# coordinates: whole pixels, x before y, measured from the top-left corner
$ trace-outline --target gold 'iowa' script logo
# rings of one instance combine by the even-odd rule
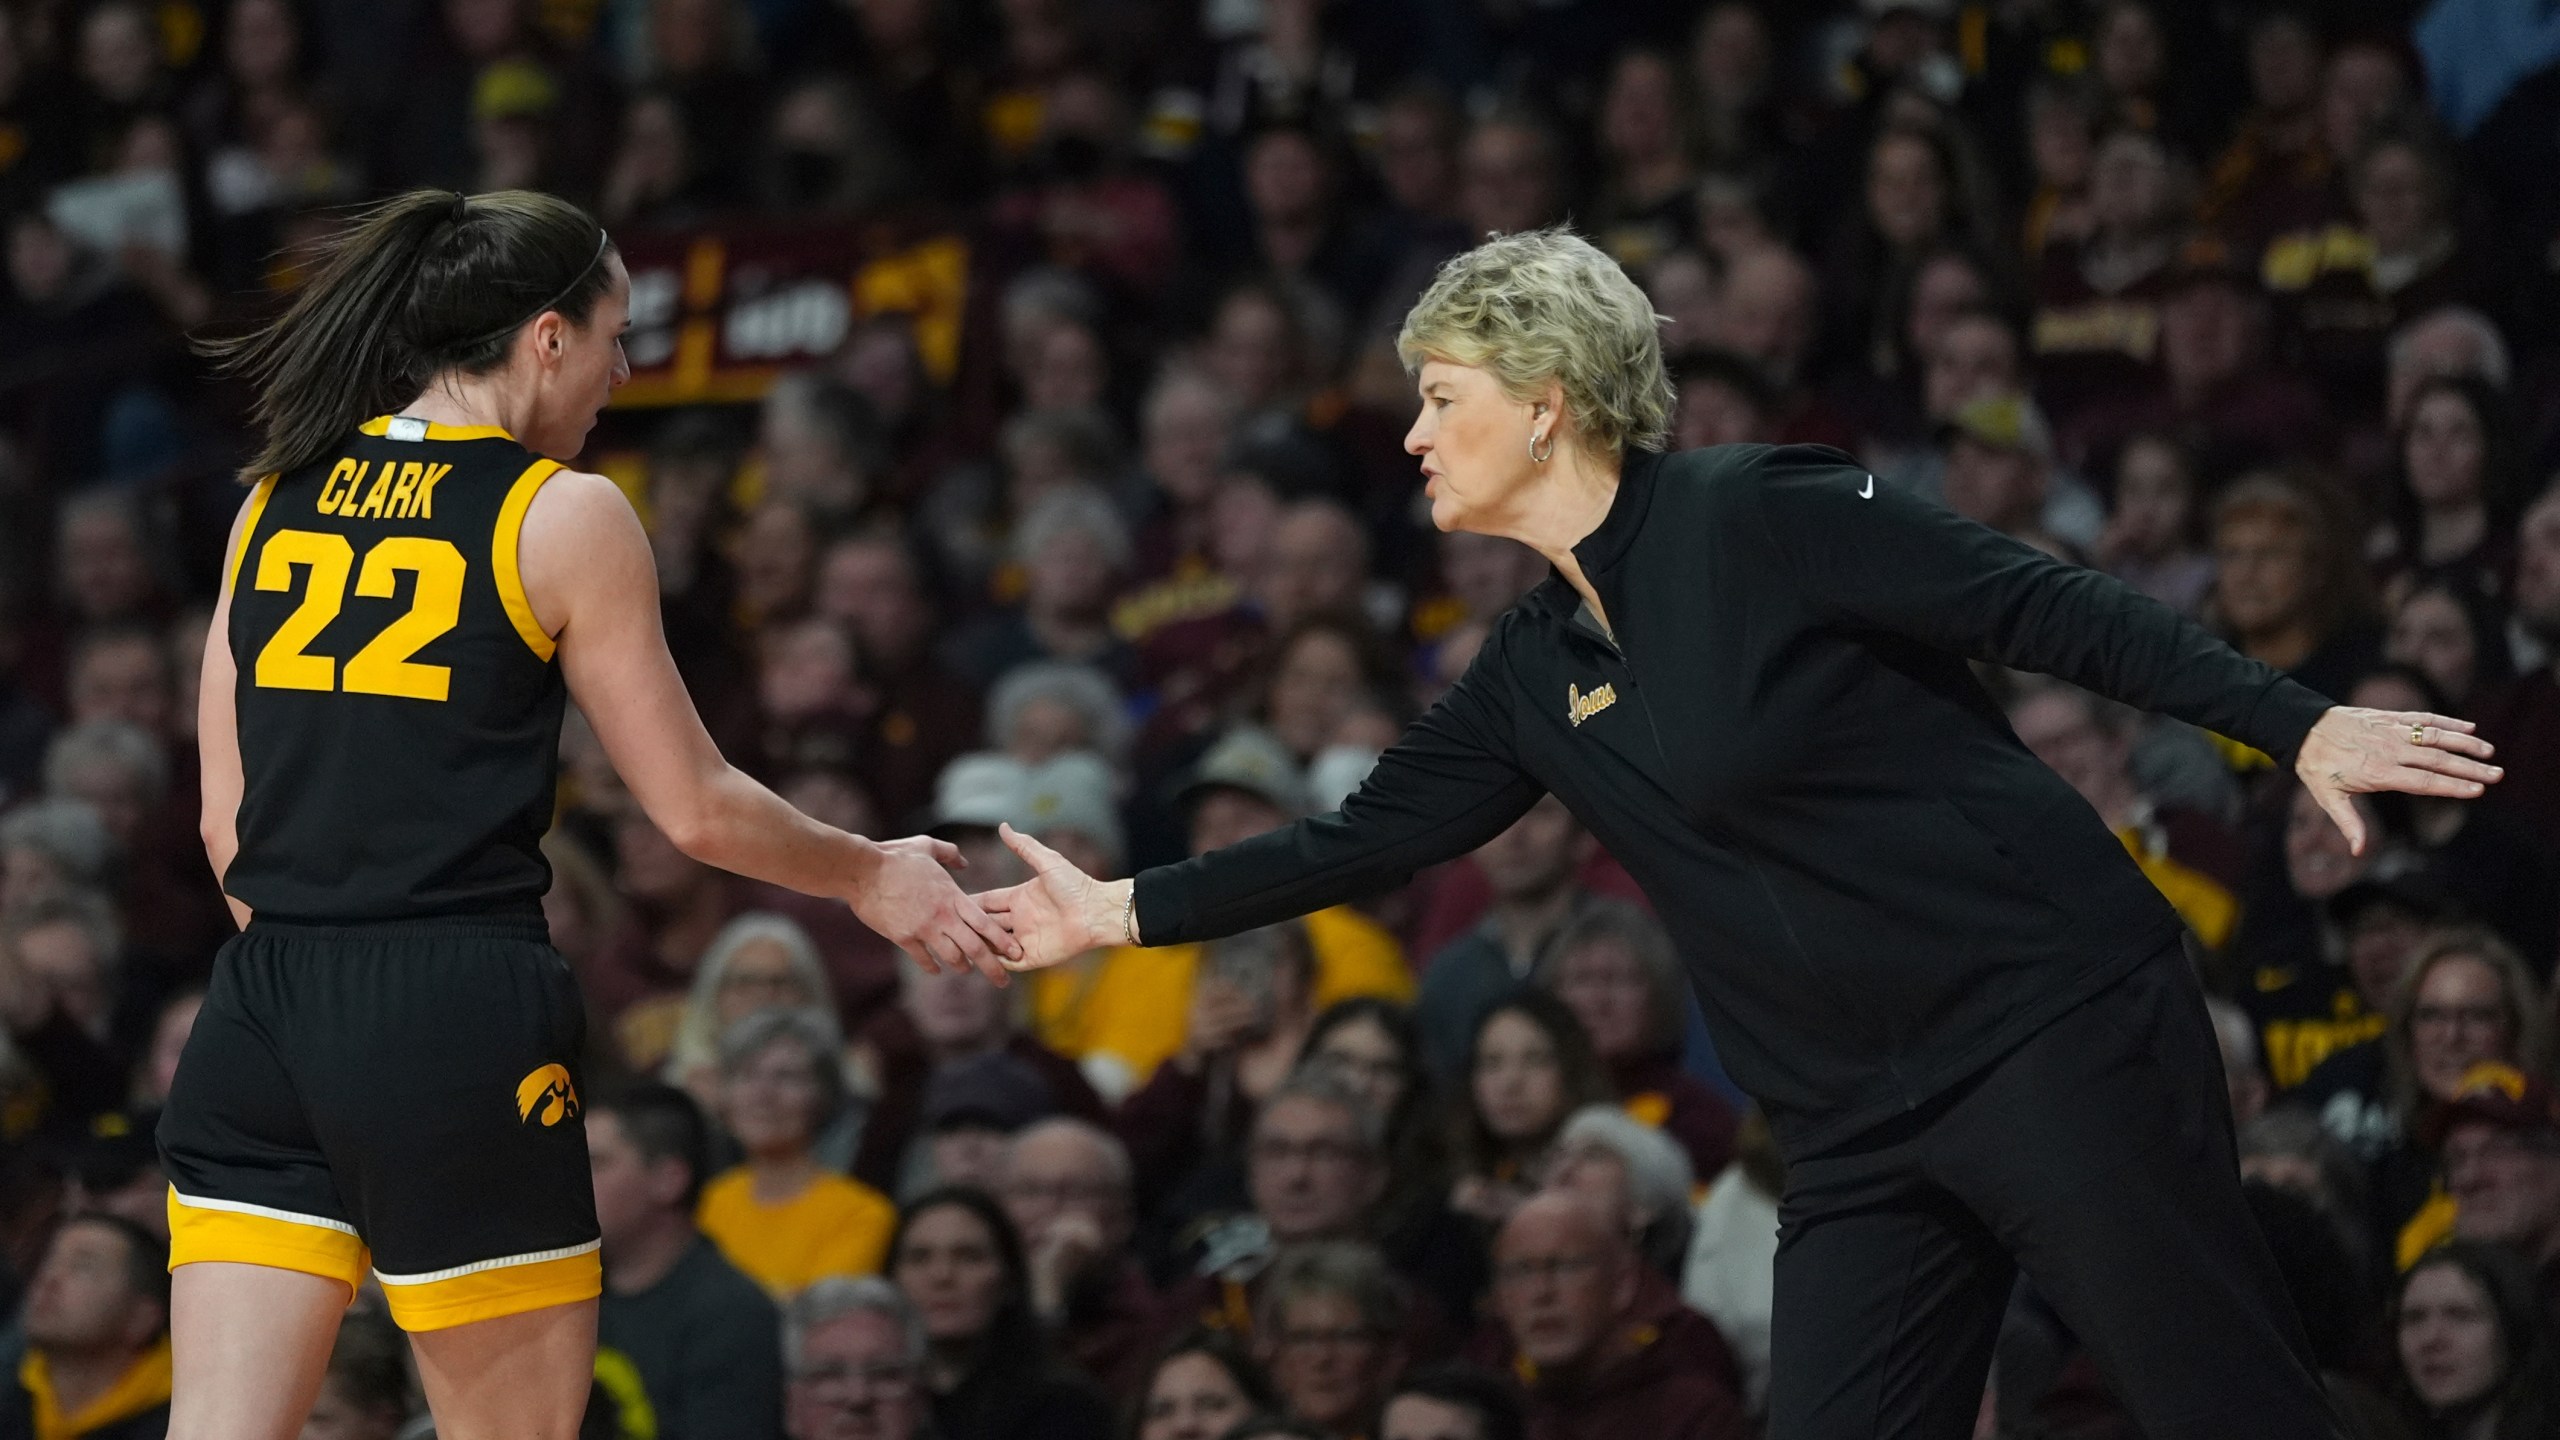
[[[1582,692],[1577,685],[1568,685],[1568,712],[1571,723],[1577,728],[1594,714],[1613,705],[1617,699],[1613,683],[1604,683],[1589,693]]]
[[[516,1095],[520,1118],[529,1122],[537,1118],[547,1128],[565,1119],[575,1118],[580,1112],[580,1104],[572,1081],[564,1066],[553,1062],[536,1069],[519,1082]]]

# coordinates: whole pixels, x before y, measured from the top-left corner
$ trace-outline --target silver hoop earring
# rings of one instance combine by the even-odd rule
[[[1554,452],[1554,440],[1548,436],[1545,453],[1540,453],[1538,443],[1541,437],[1533,434],[1528,445],[1528,455],[1534,462],[1543,464],[1550,460]]]

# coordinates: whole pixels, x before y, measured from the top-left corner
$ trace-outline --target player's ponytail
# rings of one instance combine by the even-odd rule
[[[223,371],[250,379],[259,392],[253,411],[264,436],[260,451],[240,472],[244,484],[321,459],[362,421],[407,406],[442,373],[483,374],[503,364],[521,327],[549,311],[582,325],[609,284],[603,228],[574,204],[537,192],[507,191],[467,197],[452,191],[414,191],[371,206],[326,245],[313,275],[283,315],[246,334],[198,342]]]

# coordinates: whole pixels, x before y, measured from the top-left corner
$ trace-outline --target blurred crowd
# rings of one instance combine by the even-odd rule
[[[1401,439],[1416,404],[1392,337],[1436,265],[1483,234],[1569,223],[1611,252],[1654,298],[1679,394],[1676,445],[1821,442],[1969,517],[2131,583],[2338,701],[2463,716],[2497,744],[2507,778],[2481,803],[2383,797],[2361,855],[2263,754],[2027,675],[1984,674],[2023,742],[2073,783],[2186,920],[2220,1033],[2250,1195],[2357,1437],[2560,1435],[2560,1103],[2552,1089],[2560,772],[2560,18],[2496,0],[13,0],[0,14],[0,1152],[0,1437],[158,1437],[167,1424],[166,1218],[150,1133],[229,920],[195,837],[194,690],[252,402],[186,343],[275,313],[351,203],[409,186],[549,189],[593,208],[633,264],[635,380],[580,462],[621,482],[651,529],[671,646],[723,751],[816,817],[861,833],[950,836],[975,890],[1019,878],[993,827],[1008,821],[1111,877],[1331,810],[1547,567],[1513,542],[1431,531]],[[650,825],[573,712],[547,913],[592,1008],[582,1095],[607,1272],[592,1436],[1444,1440],[1757,1434],[1784,1157],[1719,1069],[1668,937],[1618,865],[1550,798],[1490,844],[1383,895],[1213,944],[1098,951],[1009,988],[919,971],[843,911],[698,864]],[[2023,1293],[2003,1328],[1981,1434],[2131,1435],[2067,1323]],[[403,1346],[360,1295],[306,1437],[426,1433]]]

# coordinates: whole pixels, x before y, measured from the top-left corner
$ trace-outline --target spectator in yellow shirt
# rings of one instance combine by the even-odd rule
[[[94,1212],[70,1217],[55,1233],[30,1277],[20,1317],[24,1343],[9,1373],[0,1374],[0,1435],[59,1440],[151,1440],[168,1432],[173,1366],[168,1329],[170,1298],[166,1243],[125,1217]]]
[[[756,1012],[737,1022],[722,1039],[721,1120],[746,1153],[746,1161],[703,1186],[697,1222],[733,1265],[782,1300],[822,1277],[870,1275],[879,1271],[896,1218],[895,1206],[876,1190],[825,1168],[815,1155],[815,1140],[847,1098],[835,1059],[834,1028],[821,1013],[776,1008]]]
[[[1116,1100],[1133,1091],[1183,1047],[1203,947],[1189,944],[1154,948],[1111,947],[1089,968],[1066,967],[1038,976],[1032,1006],[1043,1042],[1080,1061],[1087,1077],[1106,1098]],[[1284,746],[1262,729],[1242,726],[1222,738],[1203,757],[1177,796],[1187,815],[1190,853],[1197,855],[1282,827],[1304,813],[1303,780]],[[1309,913],[1301,922],[1315,961],[1309,1013],[1355,995],[1410,1001],[1416,986],[1399,944],[1387,930],[1346,905]],[[1077,991],[1073,1005],[1044,988],[1050,983]]]

